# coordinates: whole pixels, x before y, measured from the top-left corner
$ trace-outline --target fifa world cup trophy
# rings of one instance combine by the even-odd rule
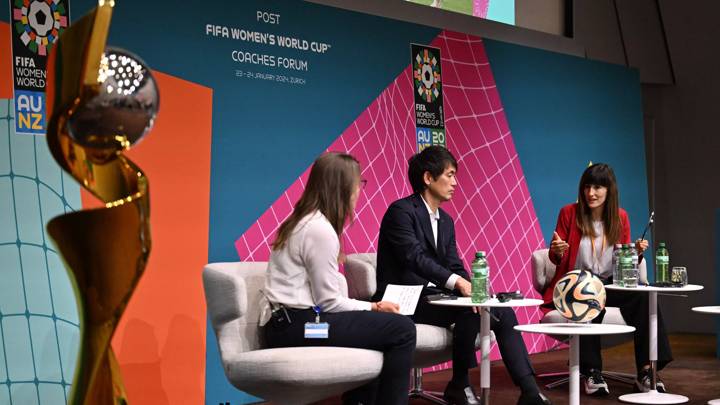
[[[119,367],[110,345],[114,332],[131,296],[143,273],[149,256],[151,244],[149,217],[149,185],[144,173],[122,153],[146,135],[152,126],[159,106],[158,90],[150,71],[141,60],[128,52],[106,47],[114,0],[100,0],[97,8],[71,26],[61,35],[48,60],[48,123],[47,140],[54,159],[86,189],[105,204],[104,208],[83,210],[55,217],[47,225],[48,233],[58,247],[74,289],[80,318],[80,347],[69,404],[123,404],[127,402]]]

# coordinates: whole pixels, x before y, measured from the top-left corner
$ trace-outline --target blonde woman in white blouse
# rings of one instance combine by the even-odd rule
[[[383,367],[377,381],[343,394],[343,404],[386,404],[399,405],[408,403],[409,374],[416,340],[414,323],[408,318],[398,313],[398,305],[388,302],[369,302],[348,298],[346,279],[338,270],[340,247],[339,238],[345,225],[352,216],[362,185],[358,160],[348,154],[331,152],[321,156],[313,163],[305,190],[290,216],[280,227],[272,247],[264,292],[272,308],[272,315],[263,328],[268,347],[311,346],[339,346],[377,350],[384,353]],[[316,324],[329,324],[328,338],[306,338],[306,323]]]

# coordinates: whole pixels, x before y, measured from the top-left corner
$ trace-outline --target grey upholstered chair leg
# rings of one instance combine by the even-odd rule
[[[554,381],[544,385],[546,389],[550,390],[551,389],[561,386],[569,382],[569,373],[567,371],[563,372],[549,373],[540,374],[536,376],[538,379],[555,378],[559,378]]]
[[[423,373],[422,368],[413,368],[412,373],[411,388],[409,394],[409,399],[417,398],[421,398],[436,404],[447,405],[447,402],[443,398],[443,394],[439,392],[427,391],[423,389],[422,381]]]
[[[554,378],[561,377],[554,381],[544,385],[548,390],[567,384],[569,380],[569,376],[568,372],[559,372],[557,373],[546,373],[537,375],[538,379]],[[614,381],[630,385],[635,385],[635,377],[633,374],[627,373],[608,371],[603,371],[602,374],[605,379]]]
[[[636,378],[635,374],[610,371],[603,371],[602,374],[604,378],[615,381],[623,383],[630,385],[634,385]]]

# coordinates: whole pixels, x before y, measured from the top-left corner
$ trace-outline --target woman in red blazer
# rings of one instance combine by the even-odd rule
[[[630,223],[626,211],[620,207],[616,178],[610,166],[601,163],[589,166],[581,176],[578,193],[578,202],[564,206],[560,211],[549,252],[549,258],[557,267],[555,275],[543,295],[543,310],[547,312],[554,309],[552,298],[555,285],[570,269],[582,268],[589,270],[602,279],[605,284],[612,283],[612,255],[613,245],[631,243]],[[618,307],[627,324],[636,328],[634,336],[636,365],[637,371],[636,390],[646,392],[650,388],[648,313],[648,294],[607,290],[606,306]],[[609,395],[609,389],[603,378],[600,336],[582,336],[580,344],[580,361],[581,373],[586,377],[585,390],[588,395]],[[658,311],[658,370],[663,368],[673,359],[661,315]],[[640,255],[648,246],[647,240],[636,240],[635,245]],[[665,384],[658,378],[657,390],[665,393]],[[601,323],[605,314],[604,310],[592,323]]]

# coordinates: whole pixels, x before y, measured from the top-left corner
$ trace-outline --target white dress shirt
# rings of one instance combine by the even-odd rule
[[[430,219],[431,226],[435,243],[437,249],[438,224],[440,218],[439,209],[433,211],[427,202],[421,194],[421,198],[427,208]],[[460,276],[454,273],[446,281],[445,286],[447,289],[452,290],[455,288],[455,284],[457,280]],[[435,286],[432,282],[428,282],[428,286]]]
[[[264,293],[269,301],[293,308],[309,308],[318,305],[322,312],[337,312],[363,310],[371,310],[372,306],[370,302],[348,298],[348,291],[346,279],[339,271],[337,262],[340,248],[339,240],[331,224],[321,212],[315,211],[301,219],[282,248],[271,252],[265,284]],[[268,319],[261,319],[262,324]]]

